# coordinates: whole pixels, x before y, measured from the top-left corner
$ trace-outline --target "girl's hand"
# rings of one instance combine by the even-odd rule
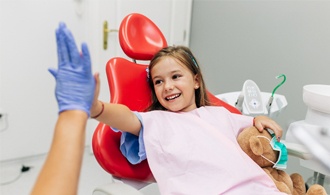
[[[258,116],[254,118],[254,125],[260,132],[267,128],[271,129],[275,134],[278,141],[280,141],[280,140],[282,136],[283,131],[281,127],[273,120],[266,116]]]
[[[94,74],[95,83],[95,87],[94,96],[90,112],[91,112],[91,116],[95,116],[96,115],[100,112],[101,108],[101,104],[98,99],[99,94],[100,90],[100,82],[99,73],[95,73],[97,74]]]

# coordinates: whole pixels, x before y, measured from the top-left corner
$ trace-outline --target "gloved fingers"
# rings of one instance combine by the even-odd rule
[[[71,32],[68,28],[63,28],[63,31],[65,38],[68,56],[69,56],[70,62],[72,62],[73,67],[74,66],[79,65],[80,59],[80,55],[78,50],[73,36]]]
[[[87,73],[92,73],[91,61],[90,56],[89,50],[87,45],[86,43],[82,43],[81,48],[82,54],[82,58],[83,62],[82,62],[84,65],[84,69],[86,72]]]
[[[70,60],[68,53],[67,47],[66,45],[65,36],[63,30],[66,26],[65,23],[61,22],[59,25],[58,29],[56,29],[56,40],[57,46],[58,60],[58,64],[61,65],[68,63]]]
[[[51,68],[49,68],[48,71],[53,75],[56,80],[57,77],[57,69]]]

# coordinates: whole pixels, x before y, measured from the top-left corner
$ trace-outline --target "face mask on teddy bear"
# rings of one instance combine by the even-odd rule
[[[267,158],[263,155],[261,155],[262,157],[273,164],[273,168],[277,169],[282,170],[286,169],[287,165],[288,156],[287,151],[287,150],[286,146],[282,143],[277,141],[275,134],[271,134],[272,138],[270,141],[269,138],[264,136],[256,136],[258,137],[267,138],[265,139],[269,140],[270,144],[273,149],[274,150],[279,151],[279,157],[277,161],[278,162],[273,162]]]

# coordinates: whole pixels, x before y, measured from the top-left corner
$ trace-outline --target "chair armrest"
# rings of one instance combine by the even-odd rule
[[[98,187],[93,191],[93,195],[124,195],[122,194],[129,195],[143,195],[141,192],[134,188],[124,183],[119,182],[115,182],[113,183],[109,183]]]
[[[284,140],[281,141],[286,145],[287,149],[289,155],[294,156],[300,158],[304,160],[307,160],[312,159],[312,155],[303,145],[296,143],[291,142],[287,142]]]

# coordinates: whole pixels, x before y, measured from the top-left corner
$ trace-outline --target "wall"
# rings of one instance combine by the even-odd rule
[[[58,25],[59,21],[65,21],[69,27],[75,34],[76,41],[80,44],[82,40],[88,41],[88,37],[86,33],[88,11],[85,6],[88,1],[66,1],[44,0],[35,1],[15,0],[1,0],[0,5],[0,70],[0,109],[7,114],[6,120],[8,127],[0,133],[0,160],[6,160],[43,153],[47,151],[50,145],[58,109],[54,94],[55,84],[55,80],[47,70],[50,67],[57,67],[57,60],[55,36],[55,29]]]
[[[276,91],[279,93],[285,95],[288,101],[288,107],[277,119],[285,131],[291,122],[304,119],[307,110],[302,100],[302,87],[307,84],[330,84],[329,76],[330,68],[330,1],[274,1],[262,0],[258,1],[246,0],[227,1],[201,0],[194,0],[193,5],[190,47],[195,53],[202,67],[208,88],[216,94],[234,91],[240,91],[245,80],[252,79],[257,83],[261,91],[271,92],[279,82],[274,77],[283,73],[288,77],[285,84]],[[312,172],[296,165],[299,163],[298,159],[290,156],[288,172],[298,171],[303,174],[305,178],[311,176]]]

